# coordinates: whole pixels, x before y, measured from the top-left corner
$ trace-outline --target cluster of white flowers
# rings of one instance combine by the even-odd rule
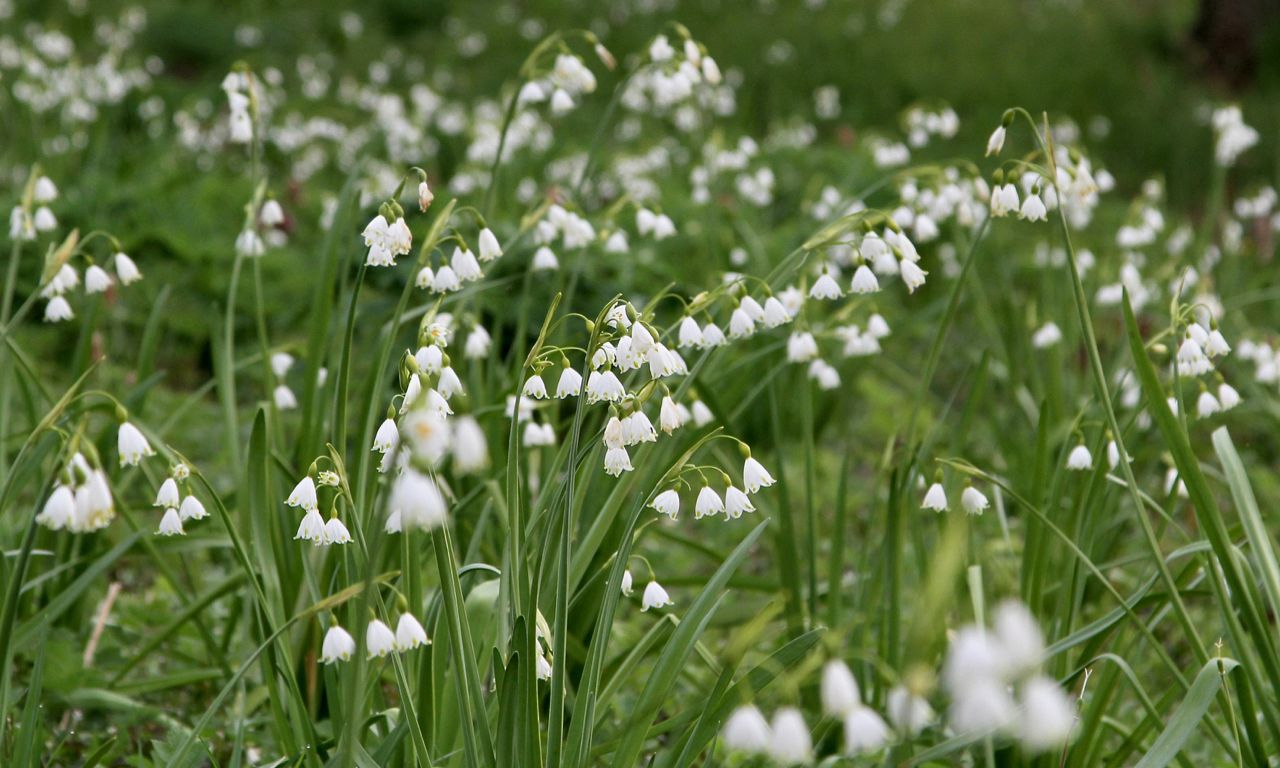
[[[314,463],[307,474],[298,482],[285,500],[285,505],[301,509],[305,513],[294,536],[295,540],[309,541],[318,546],[349,543],[353,540],[347,527],[337,515],[337,501],[343,494],[340,477],[334,471],[319,471]],[[335,497],[330,518],[326,521],[319,510],[318,486],[335,488]]]
[[[956,134],[960,125],[958,116],[951,107],[943,105],[938,107],[912,106],[905,111],[903,121],[906,127],[908,144],[915,149],[926,146],[932,136],[951,140]]]
[[[41,295],[48,300],[44,314],[44,320],[48,322],[58,322],[70,319],[75,315],[66,295],[80,283],[79,275],[69,263],[64,263],[41,290]],[[84,291],[87,296],[106,292],[112,285],[114,281],[110,273],[90,260],[84,274]],[[111,260],[115,269],[116,277],[122,285],[128,285],[141,279],[141,273],[131,258],[122,252],[116,252]]]
[[[1233,166],[1240,155],[1258,142],[1259,134],[1255,129],[1244,123],[1242,112],[1237,105],[1229,105],[1213,110],[1212,121],[1216,140],[1214,153],[1216,162],[1221,166]]]
[[[721,734],[722,740],[727,750],[746,756],[758,755],[766,757],[779,765],[807,764],[813,761],[813,749],[812,736],[801,712],[793,707],[784,707],[775,712],[772,722],[766,719],[757,707],[748,703],[736,709],[726,722]]]
[[[831,660],[823,667],[820,688],[823,715],[841,722],[845,744],[840,754],[848,756],[872,755],[881,751],[892,742],[895,733],[902,737],[914,736],[936,720],[935,713],[926,700],[905,685],[894,686],[888,693],[886,703],[887,720],[862,701],[861,691],[853,674],[843,661]],[[756,706],[748,704],[736,709],[726,722],[720,736],[727,750],[746,756],[757,755],[766,757],[774,763],[782,766],[811,763],[814,757],[812,736],[802,714],[794,708],[785,707],[777,711],[771,721],[767,721]]]
[[[232,71],[222,80],[222,88],[228,100],[229,112],[228,135],[231,142],[237,144],[247,144],[253,141],[255,129],[252,112],[254,107],[253,100],[256,96],[254,79],[248,72]]]
[[[940,474],[927,488],[923,497],[921,508],[940,513],[949,510],[949,503]],[[967,481],[961,493],[961,506],[968,515],[980,515],[989,507],[989,500],[983,493]],[[924,477],[918,477],[919,484],[923,487]]]
[[[636,73],[628,83],[622,97],[623,106],[634,112],[649,113],[665,113],[691,101],[709,104],[715,98],[713,92],[700,96],[698,92],[705,87],[713,89],[721,84],[723,78],[718,64],[696,40],[686,38],[674,45],[666,35],[658,35],[651,42],[648,49],[648,65]],[[693,117],[678,117],[677,122],[689,123]]]
[[[1207,327],[1198,320],[1187,324],[1183,338],[1177,348],[1174,361],[1177,377],[1201,378],[1215,372],[1216,362],[1230,354],[1232,348],[1214,322]],[[1195,415],[1203,419],[1233,408],[1240,403],[1241,399],[1237,391],[1224,380],[1219,372],[1212,388],[1201,380],[1195,406]],[[1250,357],[1257,361],[1258,346],[1250,346]],[[1176,400],[1171,398],[1171,408],[1176,412]]]
[[[366,630],[366,652],[369,659],[383,658],[393,653],[407,652],[431,642],[421,623],[411,613],[402,612],[394,631],[384,622],[375,618],[370,621]],[[356,640],[335,621],[326,632],[322,642],[320,661],[325,664],[349,661],[356,651]]]
[[[185,535],[184,522],[204,519],[208,514],[203,504],[191,491],[189,484],[190,470],[186,465],[179,463],[174,466],[169,477],[163,482],[157,492],[153,506],[165,510],[157,532],[160,536]],[[186,489],[184,494],[182,488]]]
[[[1020,173],[998,171],[989,193],[989,206],[992,217],[1002,217],[1013,214],[1026,221],[1046,221],[1049,213],[1060,207],[1069,224],[1079,230],[1088,225],[1099,202],[1100,194],[1112,189],[1115,181],[1107,171],[1094,169],[1091,161],[1083,153],[1068,147],[1064,141],[1053,145],[1053,172],[1047,175],[1035,170],[1024,170]],[[1002,124],[989,137],[987,147],[987,155],[1000,154],[1007,135],[1007,124]]]
[[[53,530],[65,530],[75,533],[86,533],[105,528],[115,518],[115,503],[106,473],[77,450],[60,473],[58,482],[35,519],[37,523]]]
[[[947,721],[956,732],[975,736],[1004,734],[1018,741],[1026,751],[1039,752],[1059,747],[1070,738],[1076,715],[1074,704],[1058,683],[1039,672],[1045,653],[1044,639],[1035,619],[1023,604],[1008,600],[996,609],[993,627],[969,626],[958,631],[950,642],[943,670],[943,682],[951,700]]]
[[[9,24],[5,30],[16,34],[0,34],[0,68],[16,102],[28,109],[36,122],[43,155],[52,156],[83,149],[89,145],[91,124],[98,120],[103,111],[122,102],[131,94],[150,87],[153,77],[163,72],[163,62],[156,56],[141,62],[128,59],[136,38],[146,25],[146,12],[141,6],[124,9],[118,20],[102,19],[96,22],[93,39],[80,45],[62,31],[32,23],[23,25]],[[58,124],[43,126],[48,130],[40,130],[38,120],[52,117]]]
[[[544,77],[528,81],[521,87],[518,96],[518,102],[525,106],[548,102],[553,115],[560,116],[572,111],[577,105],[576,97],[594,92],[597,86],[597,81],[595,75],[578,56],[568,52],[557,54],[553,67]],[[600,47],[606,56],[608,51]]]

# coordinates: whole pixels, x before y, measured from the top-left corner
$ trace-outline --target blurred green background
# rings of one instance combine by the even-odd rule
[[[845,162],[869,131],[903,136],[902,112],[912,105],[948,103],[961,118],[958,137],[918,151],[912,160],[976,158],[1005,107],[1017,104],[1076,122],[1083,142],[1118,181],[1110,218],[1116,218],[1147,177],[1164,178],[1171,208],[1197,215],[1213,163],[1208,113],[1212,105],[1238,100],[1262,142],[1243,156],[1232,178],[1275,179],[1280,118],[1280,3],[1270,0],[676,0],[486,2],[427,0],[236,2],[189,0],[40,2],[11,0],[0,36],[21,42],[36,25],[91,42],[98,24],[141,10],[146,18],[120,58],[157,65],[152,84],[128,96],[84,130],[83,147],[54,155],[41,149],[64,129],[53,114],[36,115],[0,95],[0,159],[13,198],[32,161],[40,161],[65,191],[57,213],[65,225],[118,231],[150,279],[142,291],[174,284],[185,309],[168,317],[174,343],[190,357],[193,380],[204,380],[208,355],[208,324],[225,298],[233,243],[249,193],[244,152],[200,152],[181,145],[175,115],[193,113],[213,125],[226,106],[218,84],[235,61],[284,72],[282,115],[297,112],[358,125],[367,118],[334,98],[304,99],[297,91],[299,58],[321,60],[338,90],[344,78],[366,84],[374,67],[385,67],[385,89],[405,97],[417,83],[428,83],[450,104],[496,103],[537,41],[554,30],[590,28],[621,58],[636,52],[673,20],[685,24],[738,84],[736,113],[716,120],[727,136],[763,137],[785,125],[812,125],[816,146],[779,173],[778,211],[790,211],[816,195],[815,178],[839,181],[832,157]],[[302,182],[288,177],[289,157],[270,149],[272,189],[298,224],[282,254],[262,265],[276,302],[273,327],[296,327],[311,293],[298,277],[325,236],[317,226],[324,198],[337,194],[345,175],[330,168]],[[567,118],[550,158],[586,147],[619,75],[597,67],[602,85],[592,104]],[[418,159],[445,186],[471,140],[424,127],[439,151]],[[839,111],[818,116],[814,93],[831,86],[839,93]],[[540,158],[507,174],[508,181],[542,170]],[[98,56],[90,42],[77,49],[76,57]],[[684,178],[663,196],[687,194]],[[785,249],[785,232],[773,232],[772,244]],[[141,313],[117,319],[140,326]],[[159,118],[142,116],[159,102]]]

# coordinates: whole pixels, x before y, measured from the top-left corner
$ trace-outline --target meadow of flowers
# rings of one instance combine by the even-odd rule
[[[1161,167],[1125,177],[1094,147],[1110,130],[1100,114],[1067,115],[1052,100],[969,114],[939,98],[912,100],[893,120],[861,125],[848,112],[858,95],[827,84],[762,120],[761,83],[669,2],[622,2],[563,26],[505,3],[468,20],[422,10],[444,54],[397,45],[352,6],[289,42],[288,27],[234,18],[232,62],[208,73],[157,43],[200,38],[171,16],[157,28],[148,6],[72,3],[43,18],[0,0],[0,197],[8,213],[0,328],[0,766],[260,766],[1271,766],[1280,747],[1280,558],[1275,546],[1280,365],[1275,257],[1280,208],[1272,180],[1245,161],[1266,148],[1267,117],[1226,99],[1200,103],[1189,139],[1204,162],[1194,204],[1173,204]],[[877,29],[910,23],[913,3],[884,1],[856,11],[817,1],[789,10],[800,30],[838,12]],[[806,55],[782,29],[766,60]]]

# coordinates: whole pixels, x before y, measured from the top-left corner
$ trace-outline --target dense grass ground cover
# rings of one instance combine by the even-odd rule
[[[205,4],[0,6],[0,192],[10,213],[0,310],[0,765],[1269,765],[1280,748],[1280,561],[1274,548],[1279,358],[1275,345],[1275,92],[1264,65],[1253,90],[1229,95],[1196,77],[1181,51],[1193,6],[900,2],[729,4],[381,4],[366,8]]]

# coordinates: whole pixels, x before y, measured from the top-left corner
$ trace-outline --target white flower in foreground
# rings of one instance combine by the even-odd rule
[[[674,604],[666,591],[657,581],[650,581],[644,591],[642,598],[642,612],[647,611],[651,608],[660,608]]]
[[[944,487],[940,482],[934,482],[926,492],[921,505],[921,509],[928,509],[938,512],[946,512],[949,506]]]
[[[262,256],[265,251],[265,245],[261,238],[256,231],[251,228],[245,228],[237,237],[235,243],[235,251],[239,256],[252,258]]]
[[[672,236],[676,234],[676,228],[671,218],[665,214],[658,214],[654,220],[652,234],[654,239],[660,241]]]
[[[608,449],[604,461],[604,468],[606,473],[614,477],[619,477],[622,473],[633,470],[629,455],[625,448],[621,447],[617,447]]]
[[[396,651],[407,651],[430,643],[429,639],[425,630],[419,621],[412,614],[405,612],[398,619],[395,635]]]
[[[85,276],[85,290],[87,294],[97,294],[102,293],[109,289],[112,283],[112,279],[108,273],[101,267],[95,264],[90,266],[86,269]]]
[[[431,287],[431,291],[438,294],[459,291],[461,288],[461,281],[453,268],[448,265],[442,265],[435,274]]]
[[[724,498],[725,511],[727,519],[737,519],[745,512],[752,512],[756,510],[746,493],[731,485],[726,490]]]
[[[699,519],[706,516],[716,514],[725,511],[724,503],[720,496],[712,489],[708,486],[704,485],[698,495],[695,504],[695,519]]]
[[[904,686],[898,685],[889,692],[886,703],[886,709],[890,721],[899,732],[911,735],[917,734],[933,721],[935,714],[927,701]]]
[[[175,507],[179,506],[180,500],[179,490],[176,481],[171,477],[166,478],[158,490],[153,506],[162,507]]]
[[[427,530],[437,527],[445,522],[446,508],[444,499],[435,482],[429,477],[411,468],[407,468],[397,477],[392,489],[390,503],[392,514],[401,529],[410,530],[417,528]]]
[[[729,334],[729,338],[738,339],[747,337],[753,334],[755,330],[755,323],[747,312],[740,306],[732,312],[728,326]],[[706,342],[706,333],[704,330],[704,345]]]
[[[841,382],[839,371],[822,359],[815,359],[810,362],[808,370],[809,377],[815,381],[821,389],[828,391],[838,388]]]
[[[704,342],[702,330],[695,319],[689,316],[685,316],[681,322],[678,329],[678,348],[701,347]]]
[[[429,266],[424,266],[418,272],[415,278],[415,287],[425,290],[433,290],[435,278],[433,269]]]
[[[1199,418],[1207,418],[1222,410],[1221,404],[1213,394],[1206,390],[1202,390],[1199,395],[1197,401],[1197,414]]]
[[[59,530],[66,527],[72,522],[75,511],[75,499],[72,491],[68,486],[59,485],[49,497],[36,519],[37,523],[54,530]]]
[[[495,260],[503,255],[503,251],[495,235],[492,230],[487,227],[481,230],[478,239],[478,257],[481,262],[489,262]]]
[[[442,348],[434,344],[420,347],[414,355],[415,361],[418,365],[421,371],[430,374],[437,374],[442,370],[444,354]]]
[[[545,384],[539,375],[533,374],[525,381],[522,391],[523,396],[540,399],[547,398],[547,392]]]
[[[603,434],[603,442],[607,448],[614,448],[623,447],[626,443],[623,432],[623,421],[616,416],[611,416],[607,422]]]
[[[858,706],[846,715],[844,719],[845,753],[855,755],[875,752],[880,750],[888,743],[890,734],[888,726],[878,713],[866,706]]]
[[[765,317],[765,312],[762,305],[750,296],[743,296],[738,305],[744,310],[754,323],[762,323]]]
[[[1198,376],[1212,369],[1212,364],[1209,359],[1204,353],[1200,345],[1189,333],[1180,345],[1176,355],[1176,362],[1181,375]]]
[[[489,461],[487,442],[483,429],[472,415],[462,415],[454,421],[452,451],[455,470],[462,475],[480,471],[488,467]]]
[[[750,755],[763,754],[768,751],[772,738],[770,727],[761,712],[753,705],[744,705],[735,709],[726,722],[721,734],[726,750]]]
[[[770,296],[765,300],[763,322],[767,328],[776,328],[791,321],[791,316],[788,312],[783,304],[775,296]]]
[[[476,325],[468,335],[464,348],[464,355],[469,359],[482,359],[488,356],[489,351],[491,344],[491,337],[487,330],[481,325]]]
[[[719,347],[727,343],[727,338],[722,330],[713,323],[709,322],[701,328],[701,338],[698,346],[705,349],[709,349]]]
[[[330,664],[340,661],[348,661],[354,653],[356,646],[354,638],[346,630],[334,623],[326,633],[322,643],[321,663]]]
[[[571,95],[563,89],[557,87],[552,95],[550,104],[552,113],[558,116],[568,113],[574,108],[575,103]]]
[[[259,211],[259,222],[265,227],[275,227],[285,222],[285,218],[283,210],[280,204],[275,199],[268,199],[262,205]]]
[[[134,261],[128,256],[122,252],[119,252],[114,255],[113,260],[115,271],[122,284],[128,285],[141,279],[142,276]]]
[[[376,432],[372,450],[385,454],[390,451],[394,451],[398,445],[399,441],[399,433],[397,425],[393,419],[387,418],[381,424]]]
[[[1241,397],[1235,388],[1224,382],[1218,385],[1217,397],[1223,411],[1229,410],[1239,405],[1241,401]]]
[[[1001,649],[1004,667],[1011,673],[1018,673],[1035,669],[1043,660],[1045,652],[1044,638],[1038,623],[1027,607],[1016,600],[1006,600],[998,606],[994,616],[993,628]]]
[[[44,322],[60,322],[72,319],[74,314],[70,304],[63,296],[55,296],[48,301],[45,308],[44,317]]]
[[[789,336],[787,344],[787,358],[790,363],[804,363],[814,360],[819,354],[818,346],[814,335],[807,331],[796,331]]]
[[[678,514],[680,503],[680,498],[677,492],[673,488],[663,491],[653,498],[649,505],[653,509],[659,513],[667,516],[674,520]]]
[[[621,382],[613,372],[607,370],[602,372],[598,371],[592,371],[588,378],[587,387],[587,403],[594,403],[599,401],[618,402],[626,395],[625,390]]]
[[[624,596],[629,596],[632,594],[633,578],[631,571],[629,569],[625,569],[621,579],[620,588],[621,594]]]
[[[177,509],[169,507],[166,511],[161,521],[158,529],[156,533],[163,536],[184,535],[184,532],[181,518]]]
[[[427,181],[423,180],[418,184],[418,201],[420,212],[426,212],[434,199],[434,194],[431,190]]]
[[[997,185],[993,188],[990,203],[992,217],[1001,217],[1019,210],[1019,199],[1016,187],[1011,182],[1003,185]]]
[[[295,358],[287,352],[276,352],[270,355],[270,366],[273,373],[277,378],[284,378],[293,366],[295,362]]]
[[[323,536],[320,543],[326,545],[351,543],[352,539],[348,529],[339,518],[333,516],[325,525]]]
[[[187,495],[182,501],[179,507],[179,515],[182,520],[197,520],[205,518],[208,514],[203,504],[194,495]]]
[[[455,247],[450,263],[453,270],[460,280],[467,282],[479,280],[483,277],[483,271],[475,255],[469,249]]]
[[[287,385],[281,384],[275,387],[273,391],[273,398],[276,408],[282,411],[296,409],[298,405],[297,397]]]
[[[1214,329],[1209,334],[1203,346],[1206,354],[1210,357],[1225,356],[1229,354],[1231,350],[1230,346],[1223,335],[1218,329]]]
[[[879,340],[887,337],[891,334],[891,330],[885,318],[879,312],[871,315],[867,322],[867,335],[874,339]]]
[[[1016,706],[1004,683],[989,678],[977,680],[971,685],[954,693],[948,713],[948,722],[953,731],[963,734],[985,734],[992,733],[1010,726],[1017,715]]]
[[[1019,217],[1028,221],[1042,221],[1047,220],[1047,210],[1045,204],[1037,192],[1033,192],[1024,199],[1019,211]]]
[[[1070,738],[1075,718],[1074,708],[1069,698],[1054,681],[1042,676],[1037,676],[1022,686],[1022,712],[1018,722],[1017,735],[1024,747],[1033,752],[1043,751],[1059,747]]]
[[[860,693],[858,685],[848,666],[842,660],[830,660],[824,665],[820,686],[820,691],[823,713],[832,717],[844,717],[860,705]]]
[[[556,387],[556,397],[561,399],[579,395],[582,387],[582,376],[577,370],[569,366],[565,366],[562,371]]]
[[[980,515],[989,506],[989,502],[987,498],[982,492],[971,486],[967,486],[962,493],[961,500],[961,505],[968,514],[975,515]]]
[[[118,432],[118,450],[121,466],[131,466],[139,464],[143,458],[154,455],[154,452],[146,438],[134,425],[126,421],[120,425]]]
[[[1091,469],[1093,464],[1092,455],[1086,446],[1082,443],[1075,446],[1070,452],[1066,461],[1066,466],[1068,470],[1077,471],[1085,471]]]
[[[323,543],[326,531],[326,524],[318,509],[312,508],[307,510],[295,534],[294,540],[309,541],[318,545]]]
[[[880,288],[878,281],[873,271],[864,263],[859,265],[852,279],[850,291],[856,295],[863,295],[878,292]]]
[[[996,680],[1004,683],[1008,669],[1001,644],[995,634],[977,626],[966,626],[957,632],[949,645],[942,672],[943,681],[953,698],[961,696],[964,692],[984,681]]]
[[[366,638],[366,647],[368,658],[381,658],[396,650],[396,636],[382,620],[374,619],[367,625]]]
[[[58,190],[54,182],[48,177],[43,175],[38,177],[33,187],[33,201],[39,204],[45,204],[53,202],[58,197]]]
[[[999,125],[990,135],[987,142],[985,156],[998,155],[1002,150],[1006,136],[1006,129],[1003,125]]]
[[[745,490],[749,493],[756,493],[763,487],[772,486],[775,482],[774,478],[760,462],[753,457],[748,456],[744,461],[743,474],[743,483]]]
[[[659,416],[659,426],[662,431],[669,435],[683,426],[685,418],[683,413],[673,399],[668,395],[663,398],[661,402]]]
[[[1044,325],[1035,331],[1032,337],[1032,345],[1037,349],[1045,349],[1055,345],[1061,341],[1062,337],[1062,333],[1059,327],[1053,322],[1049,322]]]
[[[57,220],[54,214],[47,206],[41,206],[35,211],[33,219],[34,226],[37,231],[44,232],[51,231],[57,227]]]
[[[808,294],[810,299],[823,300],[832,300],[840,298],[842,294],[841,289],[832,276],[828,273],[824,273],[818,278],[810,289]]]
[[[771,737],[768,751],[771,758],[781,765],[791,765],[810,762],[812,758],[812,737],[802,714],[797,708],[785,707],[776,712],[771,723]]]
[[[915,289],[925,284],[927,272],[921,269],[916,262],[906,259],[902,259],[899,264],[899,269],[901,278],[908,289],[908,293],[913,293]]]
[[[308,475],[299,481],[286,499],[286,505],[306,509],[318,509],[318,503],[315,483],[311,477]]]

